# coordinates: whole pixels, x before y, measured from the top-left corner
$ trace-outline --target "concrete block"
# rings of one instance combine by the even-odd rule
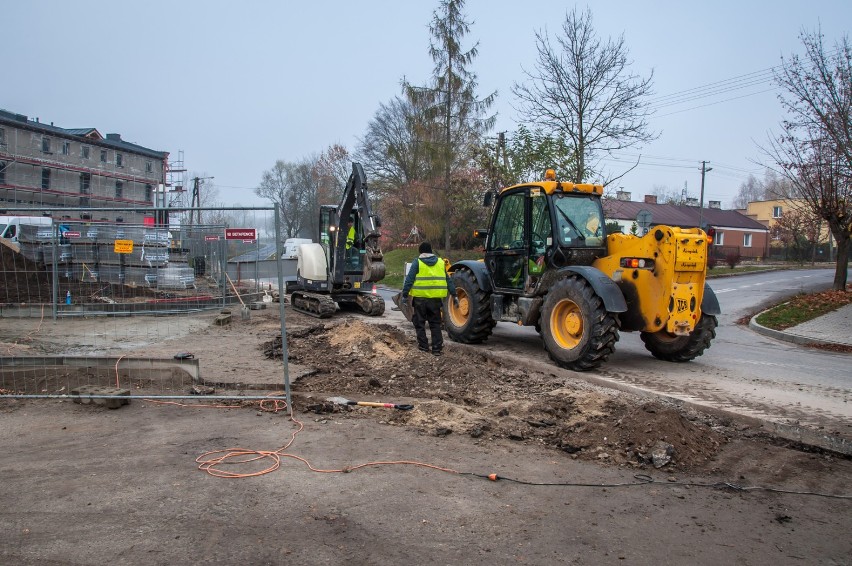
[[[221,314],[216,316],[214,320],[214,324],[220,326],[227,325],[231,323],[231,314]]]
[[[82,385],[71,390],[71,395],[74,396],[74,402],[81,404],[95,404],[102,405],[110,409],[116,409],[122,406],[130,403],[130,391],[126,389],[93,385]]]

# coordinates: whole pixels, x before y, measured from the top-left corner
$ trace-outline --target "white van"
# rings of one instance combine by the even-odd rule
[[[4,238],[13,242],[19,242],[22,226],[34,226],[42,229],[49,230],[52,225],[52,219],[48,217],[22,216],[0,216],[0,237]]]
[[[313,243],[311,239],[299,238],[288,238],[284,243],[284,251],[282,255],[282,259],[296,259],[297,257],[298,249],[300,245]]]

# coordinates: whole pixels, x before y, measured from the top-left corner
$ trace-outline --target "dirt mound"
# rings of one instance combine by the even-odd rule
[[[640,467],[657,463],[686,470],[704,464],[714,456],[725,437],[711,428],[711,419],[615,392],[603,392],[582,382],[569,382],[554,373],[537,371],[466,348],[447,348],[440,358],[418,351],[412,338],[398,328],[385,324],[367,324],[356,319],[326,323],[317,323],[288,332],[288,361],[313,367],[314,371],[296,381],[292,389],[299,402],[296,407],[320,412],[342,409],[323,402],[326,397],[341,396],[351,399],[415,404],[415,410],[377,413],[383,409],[354,409],[355,413],[381,418],[391,424],[411,426],[429,435],[465,434],[479,442],[497,438],[540,444],[568,452],[575,457]],[[268,357],[281,357],[281,336],[261,347]]]

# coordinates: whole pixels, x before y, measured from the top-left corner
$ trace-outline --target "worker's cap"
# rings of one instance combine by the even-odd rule
[[[420,244],[419,248],[419,252],[420,254],[429,253],[433,253],[432,245],[428,242],[424,242]]]

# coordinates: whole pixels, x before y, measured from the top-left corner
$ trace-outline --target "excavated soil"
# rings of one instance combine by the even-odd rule
[[[374,401],[414,405],[413,411],[395,410],[382,418],[389,424],[412,427],[432,436],[463,435],[481,443],[496,438],[538,444],[569,453],[575,458],[641,467],[649,465],[686,470],[708,463],[727,439],[723,427],[707,416],[683,411],[654,402],[568,380],[555,373],[530,370],[521,363],[497,359],[470,348],[446,348],[443,357],[419,352],[412,337],[397,327],[349,319],[325,323],[319,322],[288,332],[288,360],[311,369],[293,384],[295,406],[317,413],[350,411],[354,414],[374,417],[376,409],[341,404],[327,400],[338,396],[354,401]],[[281,337],[260,346],[266,357],[281,358]]]

